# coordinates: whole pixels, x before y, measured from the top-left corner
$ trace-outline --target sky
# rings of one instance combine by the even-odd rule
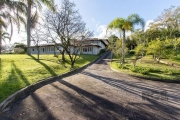
[[[172,6],[179,6],[180,4],[180,0],[70,0],[70,1],[75,3],[76,5],[76,9],[80,10],[79,11],[80,16],[81,15],[83,20],[86,24],[86,26],[90,31],[94,31],[94,37],[102,38],[107,37],[106,34],[106,29],[108,24],[113,20],[118,17],[121,17],[126,18],[131,14],[137,14],[145,20],[147,29],[148,24],[158,17],[164,10],[169,8]],[[25,37],[23,37],[24,35],[20,33],[14,32],[13,38],[11,42],[11,43],[16,42],[21,42],[26,43]],[[60,0],[55,0],[55,4],[60,4]]]
[[[107,25],[113,20],[118,17],[121,17],[126,18],[131,14],[139,14],[139,16],[143,18],[147,24],[151,22],[159,16],[164,9],[167,9],[171,7],[171,5],[176,6],[180,5],[180,0],[69,0],[74,2],[76,4],[76,8],[79,9],[79,12],[82,17],[83,20],[86,24],[87,28],[88,28],[92,31],[94,31],[94,37],[98,37],[101,38],[105,37]],[[55,0],[55,3],[58,4],[60,3],[60,0]]]

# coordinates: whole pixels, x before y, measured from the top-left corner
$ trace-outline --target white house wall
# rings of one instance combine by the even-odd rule
[[[93,54],[97,55],[99,52],[99,48],[97,46],[93,46]]]
[[[100,46],[102,47],[99,49],[105,49],[105,45],[101,42]]]
[[[92,42],[91,40],[91,45],[86,46],[82,46],[81,53],[84,54],[91,54],[95,55],[99,54],[99,53],[101,49],[105,49],[106,47],[104,43],[100,40],[93,40]],[[53,45],[51,46],[41,46],[39,47],[40,53],[41,54],[54,54],[54,47]],[[31,53],[34,54],[38,54],[38,49],[35,45],[34,47],[31,47]],[[72,54],[73,54],[75,49],[72,45],[70,48],[71,55]],[[55,46],[55,54],[60,54],[60,52]],[[64,49],[60,46],[58,46],[60,50]],[[86,50],[83,50],[83,48],[86,48]],[[91,50],[88,49],[91,48]]]
[[[54,46],[42,46],[44,47],[39,47],[39,54],[54,54]],[[38,47],[32,47],[31,49],[31,53],[34,54],[38,54]],[[55,47],[55,52],[56,54],[60,54],[60,51],[56,48]],[[62,49],[62,47],[60,46],[58,46],[61,51]]]

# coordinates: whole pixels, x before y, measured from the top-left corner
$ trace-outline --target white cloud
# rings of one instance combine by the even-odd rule
[[[91,21],[94,22],[92,23],[96,25],[95,26],[97,29],[100,23],[100,21],[98,21],[93,18],[91,18]]]
[[[107,32],[107,25],[99,25],[96,30],[95,35],[94,37],[101,38],[107,38],[112,35],[115,34],[117,36],[119,36],[119,34],[117,30],[110,30],[110,28]]]
[[[122,37],[122,33],[121,33],[117,30],[110,30],[110,28],[107,32],[107,25],[99,25],[96,31],[96,33],[94,37],[101,38],[107,38],[112,35],[115,35],[119,37]],[[126,36],[132,35],[131,34],[131,33],[129,30],[127,33],[126,31]]]
[[[108,32],[106,32],[107,30],[107,25],[101,25],[97,24],[97,25],[94,37],[101,38],[108,38],[109,36],[114,34],[119,37],[120,35],[120,33],[116,30],[108,30]],[[152,21],[154,20],[148,20],[145,25],[145,31],[150,28],[150,23],[154,22]],[[126,36],[130,36],[132,33],[133,32],[127,31],[126,34]],[[95,21],[92,17],[92,21],[94,21],[95,23]]]
[[[144,31],[145,29],[145,31],[150,28],[150,23],[155,22],[152,20],[148,20],[145,25]]]
[[[106,34],[107,26],[105,25],[99,25],[97,28],[95,37],[102,38],[106,38]]]

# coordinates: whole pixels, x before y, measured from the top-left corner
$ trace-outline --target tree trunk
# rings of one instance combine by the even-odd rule
[[[62,50],[62,61],[65,62],[65,50]]]
[[[56,49],[55,51],[56,48],[54,44],[54,57],[56,57]]]
[[[31,37],[31,26],[30,28],[31,24],[30,20],[31,14],[31,7],[30,3],[28,3],[27,12],[27,54],[30,55],[31,54],[30,50],[31,40],[30,35]]]
[[[38,52],[38,62],[39,60],[39,55],[40,53],[39,46],[37,46]]]
[[[0,24],[0,53],[1,55],[2,45],[2,26]]]
[[[73,70],[74,66],[75,61],[71,61],[71,67]]]
[[[124,44],[125,46],[125,30],[123,30],[123,34],[122,43],[122,62],[121,60],[122,64],[126,61],[124,59],[125,55],[125,54],[124,50],[125,52],[124,48],[125,50]]]

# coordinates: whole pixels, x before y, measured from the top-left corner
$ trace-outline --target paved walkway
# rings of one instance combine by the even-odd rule
[[[134,78],[122,73],[118,73],[111,71],[109,67],[106,62],[106,59],[103,59],[81,71],[76,72],[76,73],[62,79],[58,79],[57,81],[42,87],[33,92],[29,95],[25,96],[14,102],[9,111],[0,115],[0,120],[122,120],[128,119],[131,120],[147,120],[145,119],[154,120],[158,119],[161,120],[169,120],[167,119],[175,120],[180,119],[180,84],[166,83],[152,81]]]

